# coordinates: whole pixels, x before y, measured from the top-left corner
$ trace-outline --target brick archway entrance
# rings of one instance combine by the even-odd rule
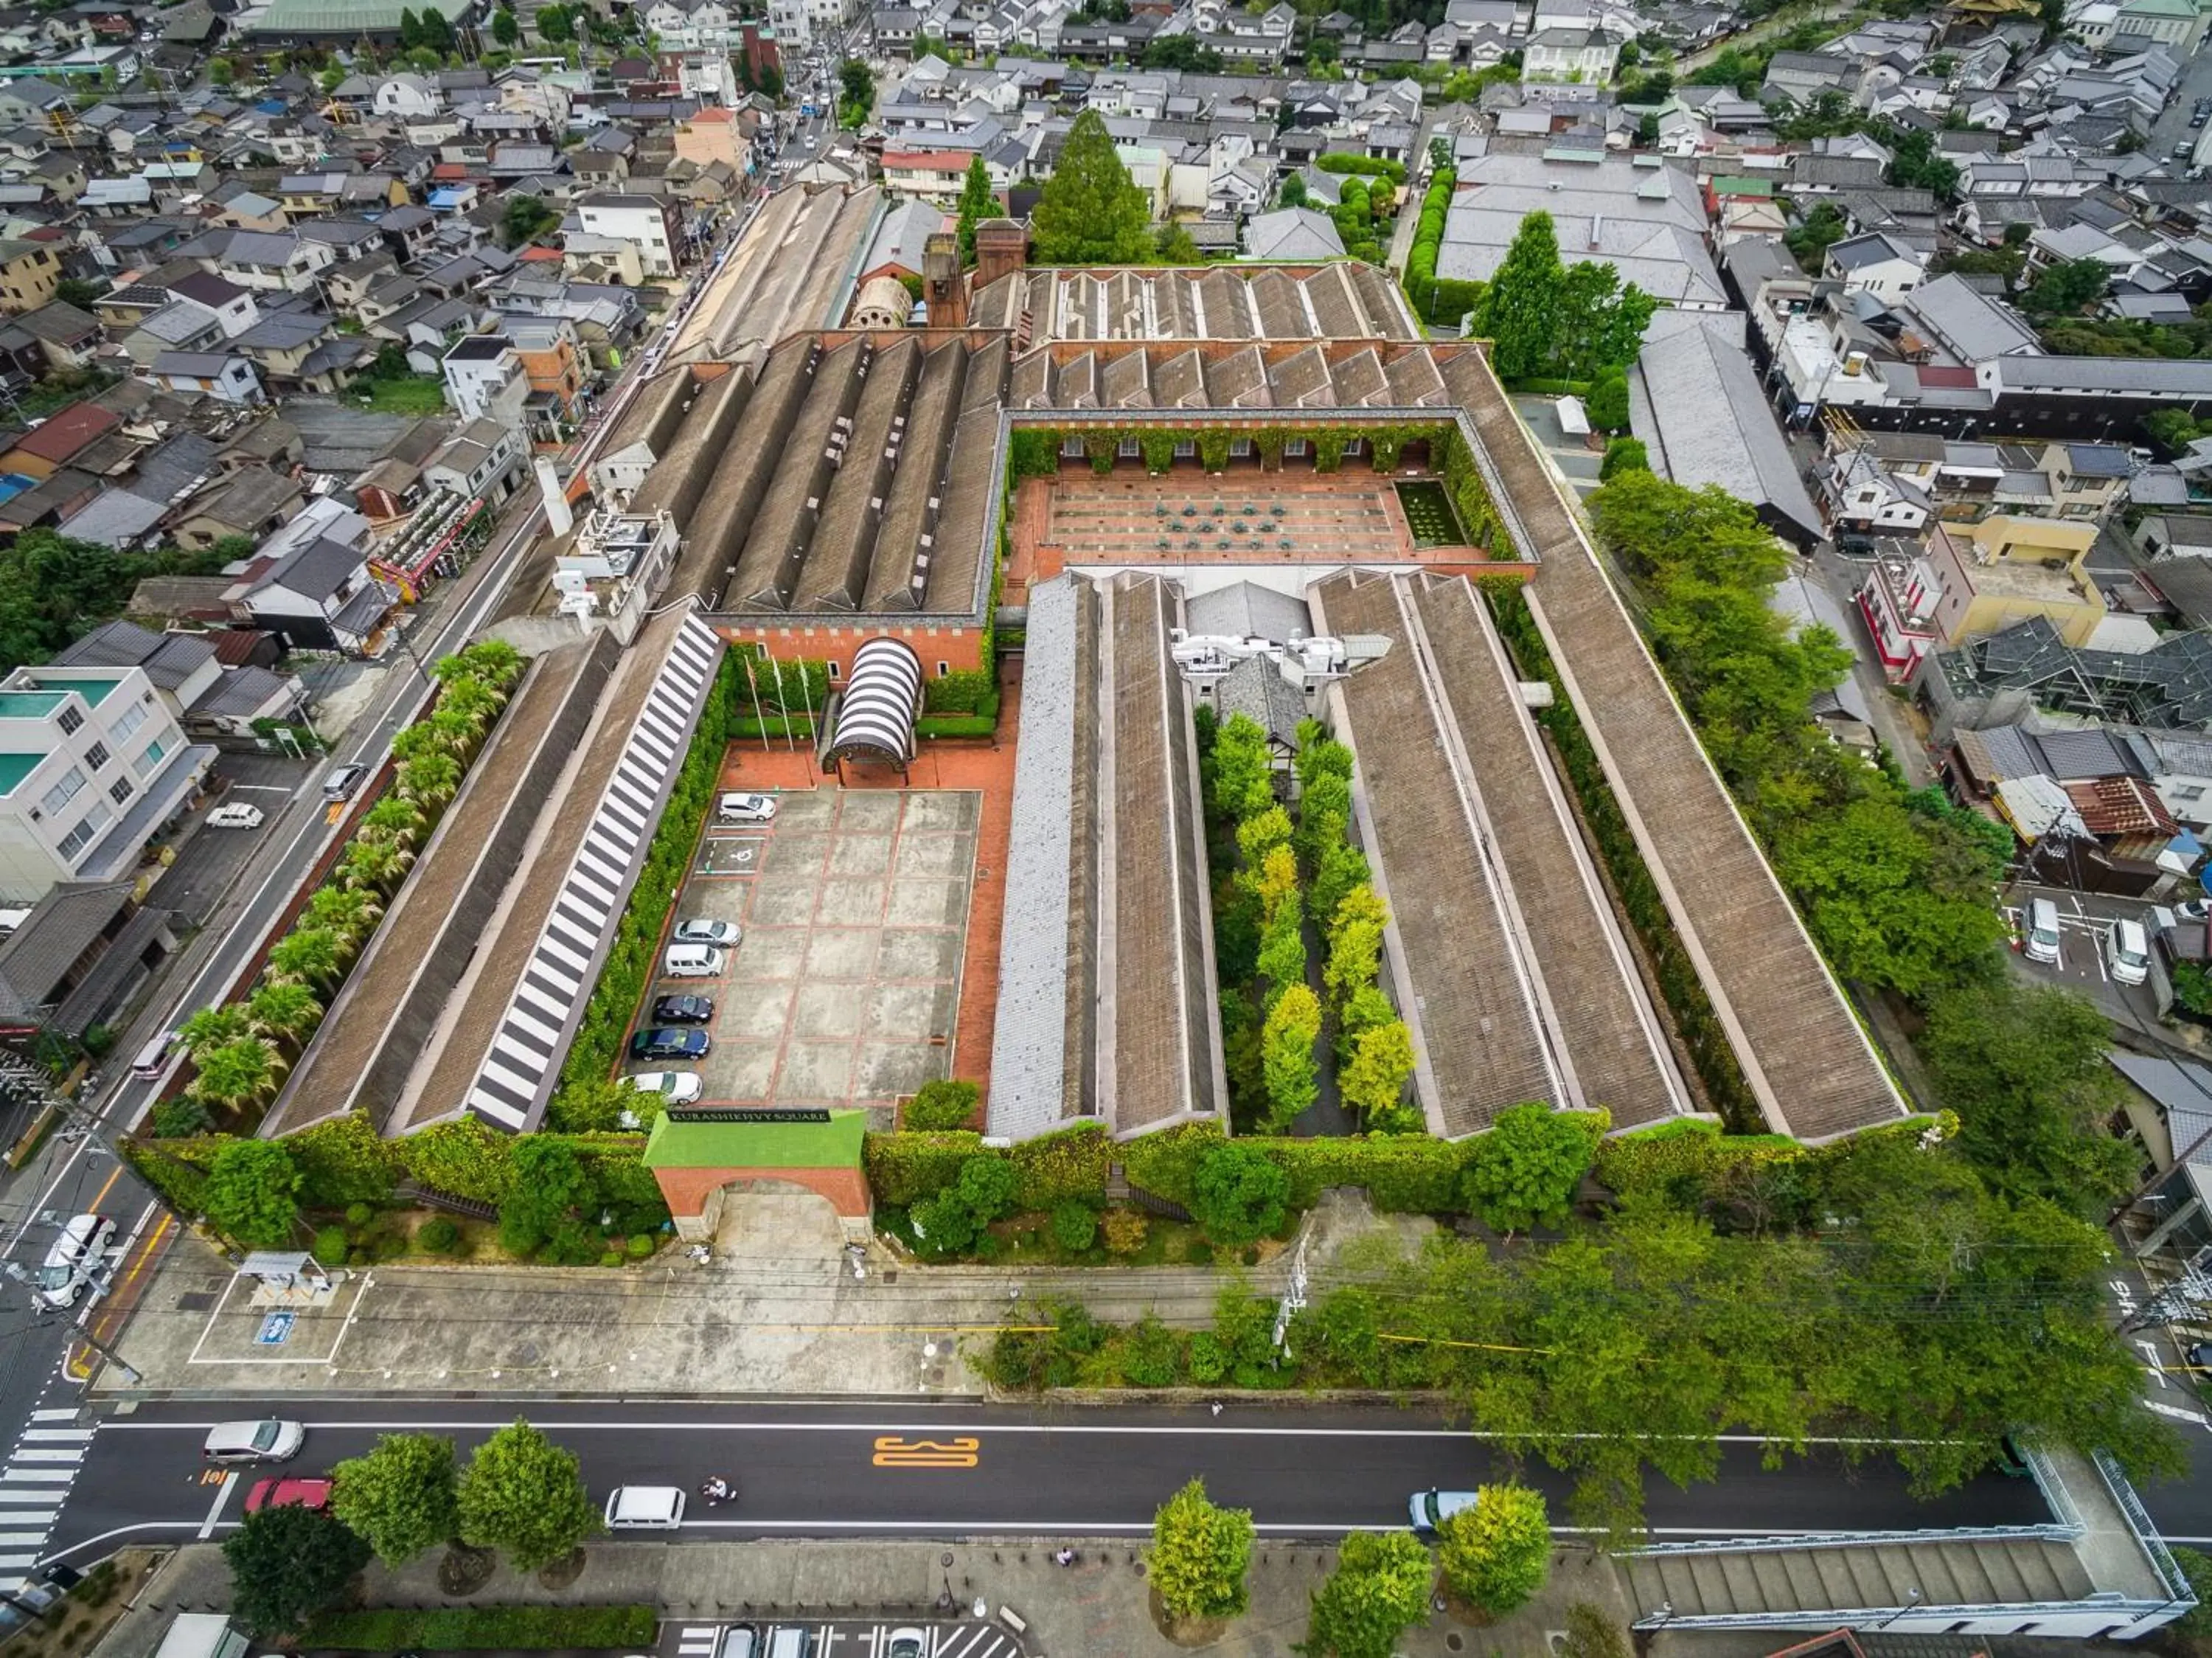
[[[753,1192],[794,1206],[797,1217],[820,1212],[802,1193],[827,1200],[843,1241],[866,1241],[872,1230],[872,1200],[860,1156],[867,1113],[863,1110],[784,1111],[729,1108],[665,1113],[655,1124],[645,1154],[681,1237],[695,1240],[713,1238],[733,1215],[732,1199]]]

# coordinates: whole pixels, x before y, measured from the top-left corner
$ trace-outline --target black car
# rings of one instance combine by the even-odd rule
[[[702,1025],[711,1021],[715,1007],[709,997],[688,994],[673,994],[659,997],[651,1007],[651,1019],[655,1025]]]
[[[1876,549],[1871,539],[1860,534],[1843,533],[1836,537],[1837,550],[1844,557],[1856,558],[1870,558],[1875,556]]]
[[[646,1028],[633,1035],[629,1052],[633,1059],[680,1059],[702,1058],[710,1050],[710,1038],[702,1029],[672,1028]]]

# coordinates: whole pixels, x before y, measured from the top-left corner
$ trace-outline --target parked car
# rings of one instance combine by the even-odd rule
[[[718,820],[724,823],[765,824],[774,820],[777,808],[775,800],[768,795],[750,792],[727,792],[720,796],[717,809]]]
[[[216,1464],[241,1464],[288,1461],[298,1454],[304,1441],[304,1426],[297,1422],[277,1419],[263,1419],[220,1423],[210,1429],[203,1444],[204,1460]]]
[[[2140,921],[2122,917],[2111,923],[2104,930],[2103,943],[2107,968],[2114,982],[2124,985],[2143,984],[2149,973],[2149,955],[2146,933]]]
[[[2055,903],[2049,899],[2037,898],[2030,901],[2027,909],[2025,952],[2028,960],[2047,965],[2057,965],[2061,955],[2061,936],[2058,911]]]
[[[697,1101],[703,1094],[703,1082],[696,1073],[675,1071],[649,1071],[633,1074],[627,1080],[633,1090],[639,1093],[658,1094],[665,1104],[682,1104]]]
[[[334,802],[349,800],[357,791],[368,775],[368,766],[359,764],[348,764],[336,768],[325,777],[322,785],[322,795],[325,801]]]
[[[113,1220],[95,1213],[83,1213],[68,1222],[51,1246],[36,1276],[34,1286],[39,1300],[49,1308],[65,1308],[75,1304],[101,1262],[117,1228]]]
[[[673,994],[659,997],[652,1004],[650,1017],[656,1026],[702,1025],[711,1021],[715,1006],[711,998],[690,994]]]
[[[2182,901],[2173,906],[2173,914],[2177,919],[2184,922],[2203,923],[2212,918],[2212,898],[2201,897]]]
[[[922,1629],[915,1625],[893,1630],[884,1649],[884,1658],[927,1658],[928,1649],[927,1636]]]
[[[672,942],[733,948],[742,941],[741,929],[737,923],[700,917],[694,917],[679,922],[672,930]]]
[[[641,1030],[634,1035],[629,1049],[632,1059],[695,1059],[705,1057],[711,1045],[711,1039],[705,1031],[695,1028],[661,1027]]]
[[[1409,1513],[1412,1527],[1421,1537],[1431,1538],[1437,1534],[1443,1522],[1460,1511],[1474,1507],[1480,1498],[1475,1491],[1431,1490],[1413,1493],[1409,1502]]]
[[[1876,550],[1874,541],[1865,535],[1851,533],[1841,533],[1835,538],[1838,552],[1845,557],[1860,559],[1869,559],[1875,557]]]
[[[246,1514],[254,1514],[267,1507],[295,1506],[320,1509],[328,1508],[334,1483],[327,1478],[274,1478],[259,1480],[250,1489],[244,1505]]]
[[[250,803],[238,802],[220,806],[210,813],[206,820],[209,827],[257,829],[264,820],[264,814],[261,808]]]
[[[2212,1371],[2212,1342],[2198,1342],[2185,1349],[2185,1356],[2187,1365],[2193,1369]]]

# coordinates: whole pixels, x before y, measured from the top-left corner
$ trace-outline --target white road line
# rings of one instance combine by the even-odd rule
[[[0,1545],[36,1545],[45,1542],[49,1528],[26,1532],[0,1532]]]
[[[971,1631],[959,1632],[969,1634],[969,1638],[951,1654],[947,1655],[947,1658],[969,1658],[969,1655],[983,1637],[991,1632],[987,1626],[977,1625]]]
[[[25,1429],[21,1436],[23,1442],[82,1442],[91,1440],[95,1430],[91,1428],[47,1428],[32,1427]]]
[[[82,1461],[84,1454],[84,1447],[73,1448],[18,1448],[9,1457],[10,1464],[76,1464]]]
[[[10,1468],[0,1474],[0,1484],[68,1484],[75,1479],[76,1471],[70,1468]]]
[[[39,1564],[39,1556],[33,1552],[26,1554],[9,1553],[0,1555],[0,1570],[9,1570],[20,1569],[27,1570]]]
[[[212,1535],[222,1511],[240,1478],[239,1473],[234,1471],[226,1473],[205,1517],[197,1533],[198,1538],[203,1540]]]
[[[30,1419],[33,1423],[43,1422],[68,1422],[75,1420],[79,1414],[76,1408],[51,1408],[33,1411]]]

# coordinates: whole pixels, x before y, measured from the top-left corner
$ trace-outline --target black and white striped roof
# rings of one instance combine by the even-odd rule
[[[856,651],[824,759],[826,762],[859,756],[887,759],[902,765],[912,760],[915,750],[915,722],[921,705],[922,668],[919,657],[902,639],[881,635],[861,644]]]
[[[687,750],[724,648],[721,637],[694,615],[683,623],[641,707],[614,772],[606,783],[493,1041],[465,1097],[468,1109],[494,1126],[518,1133],[535,1127],[550,1093]]]

